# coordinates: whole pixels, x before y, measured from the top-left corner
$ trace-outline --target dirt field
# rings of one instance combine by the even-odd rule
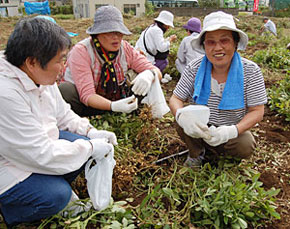
[[[256,169],[262,173],[260,179],[263,183],[266,190],[272,187],[281,189],[277,201],[278,207],[277,211],[281,216],[281,220],[276,220],[265,228],[275,228],[283,229],[290,228],[290,146],[290,124],[266,107],[264,119],[259,125],[254,128],[253,132],[258,144],[257,150],[251,161]],[[92,23],[92,19],[82,19],[80,20],[57,20],[58,24],[64,27],[67,31],[80,34],[72,40],[75,43],[86,37],[85,31]],[[18,19],[16,18],[4,19],[0,18],[0,50],[4,49],[9,35]],[[152,18],[140,19],[131,18],[124,20],[126,24],[133,33],[140,33],[145,27],[151,23]],[[261,22],[261,17],[247,16],[242,19],[247,21],[242,24],[244,31],[258,34],[255,29]],[[132,188],[128,184],[131,182],[126,183],[126,179],[131,180],[132,175],[129,170],[128,173],[123,174],[122,178],[115,178],[114,189],[114,195],[116,195],[121,186],[123,191]],[[164,126],[166,132],[175,135],[177,140],[171,142],[169,146],[171,154],[183,149],[185,146],[180,143],[173,127]],[[167,84],[162,85],[168,100],[171,95],[177,81],[177,76],[173,76],[174,80]],[[264,72],[266,87],[270,86],[278,79],[283,77],[283,72],[274,78],[270,73]],[[257,49],[265,48],[262,43],[248,48],[245,54],[250,57]],[[176,26],[181,26],[188,18],[175,18]],[[136,41],[138,34],[124,38],[132,43]],[[281,20],[275,17],[275,22]],[[137,205],[139,201],[135,203]]]

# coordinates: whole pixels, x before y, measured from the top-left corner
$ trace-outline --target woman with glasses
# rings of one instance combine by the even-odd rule
[[[90,36],[75,45],[68,55],[67,63],[64,73],[64,81],[59,86],[62,95],[67,102],[71,104],[72,109],[81,116],[90,116],[103,113],[105,111],[122,112],[129,113],[138,108],[138,101],[135,95],[140,96],[144,96],[148,93],[155,78],[160,79],[161,74],[158,68],[154,66],[141,54],[132,47],[127,41],[123,40],[123,35],[130,35],[131,33],[124,24],[121,12],[116,7],[108,5],[98,8],[95,14],[94,24],[86,31]]]
[[[203,29],[199,35],[191,43],[194,48],[204,52],[205,56],[201,58],[191,61],[186,67],[170,99],[170,108],[176,119],[178,133],[189,149],[189,155],[185,163],[186,165],[191,167],[201,165],[205,155],[210,152],[213,155],[220,155],[231,156],[239,158],[246,158],[250,157],[256,146],[255,139],[249,130],[263,119],[264,111],[264,105],[267,101],[264,80],[260,69],[256,63],[241,57],[237,51],[238,49],[245,50],[248,40],[247,35],[236,27],[233,16],[220,11],[214,12],[206,16],[203,23]],[[191,109],[191,115],[188,115],[192,106],[184,107],[186,101],[187,102],[204,107],[204,116],[207,108],[209,111],[209,118],[207,123],[202,123],[197,115]]]

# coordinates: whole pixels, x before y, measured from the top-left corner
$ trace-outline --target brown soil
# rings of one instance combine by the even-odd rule
[[[277,211],[281,216],[281,220],[276,220],[265,228],[282,229],[290,228],[290,184],[289,180],[290,174],[290,152],[289,148],[290,142],[290,127],[289,123],[275,113],[271,111],[266,107],[264,119],[253,130],[254,135],[258,143],[257,151],[251,159],[256,168],[261,174],[260,179],[263,183],[265,189],[269,189],[273,187],[281,189],[277,201],[278,207]],[[142,153],[130,156],[132,156],[126,167],[117,163],[114,173],[113,186],[113,195],[115,199],[124,199],[132,188],[133,178],[135,174],[140,173],[146,169],[152,167],[151,162],[157,158],[151,158]],[[74,43],[86,37],[85,29],[92,24],[92,19],[82,19],[78,20],[57,20],[57,23],[62,26],[68,31],[80,34],[76,37],[72,39]],[[166,134],[166,137],[168,150],[164,155],[160,155],[160,157],[182,151],[186,148],[177,135],[172,126],[160,126],[160,132]],[[1,32],[0,37],[0,50],[4,48],[8,38],[17,20],[16,18],[6,19],[1,18],[0,21]],[[125,21],[131,31],[137,30],[136,27],[143,28],[151,23],[152,19],[126,19]],[[162,86],[166,94],[167,101],[172,94],[172,91],[176,83],[176,79]],[[248,47],[247,54],[252,54],[257,50],[265,48],[265,44],[261,43],[252,47]],[[137,206],[147,194],[145,192],[134,198],[133,206]],[[80,187],[78,194],[84,197],[88,194]],[[77,186],[81,187],[85,187],[84,180],[78,180]],[[184,17],[175,19],[182,25],[186,20]],[[266,79],[266,88],[273,84],[273,80],[269,81]],[[136,40],[136,35],[132,35],[125,40]],[[255,29],[250,28],[251,33],[255,33]],[[250,16],[248,20],[253,20]],[[261,20],[259,18],[254,20]]]

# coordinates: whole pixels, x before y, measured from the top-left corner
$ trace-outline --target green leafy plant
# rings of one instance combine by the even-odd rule
[[[289,69],[290,67],[290,52],[284,47],[273,47],[272,49],[260,50],[256,51],[254,55],[253,56],[252,60],[257,63],[265,65],[265,67],[276,69]]]
[[[98,115],[94,117],[91,117],[91,124],[95,126],[96,128],[105,130],[112,131],[117,135],[119,140],[122,141],[127,141],[130,139],[128,138],[133,139],[136,137],[142,126],[142,122],[138,119],[138,114],[137,116],[134,112],[130,114],[121,113],[123,114],[111,113],[106,113],[102,115]]]
[[[274,202],[274,198],[280,191],[273,188],[267,191],[262,186],[262,182],[259,181],[260,174],[249,168],[239,165],[231,160],[226,159],[219,161],[218,167],[211,167],[208,163],[198,171],[183,167],[179,168],[176,164],[170,177],[163,177],[164,170],[160,169],[151,175],[151,179],[147,182],[148,188],[148,194],[134,212],[141,221],[140,228],[147,228],[151,225],[170,226],[173,228],[183,228],[191,223],[198,227],[211,228],[246,228],[250,225],[255,226],[260,225],[262,220],[267,220],[273,218],[279,219],[280,215],[275,211],[276,207]]]
[[[74,217],[70,216],[64,217],[62,216],[62,212],[49,218],[44,220],[38,227],[38,229],[44,229],[48,228],[55,229],[65,229],[72,228],[83,229],[90,228],[90,226],[107,229],[120,229],[118,228],[127,229],[132,229],[136,228],[134,224],[135,218],[132,214],[130,209],[126,206],[128,201],[121,201],[115,202],[112,200],[109,206],[105,210],[99,211],[94,210],[93,208],[86,212],[84,212]],[[88,199],[82,201],[87,203]]]
[[[155,10],[153,4],[147,0],[145,2],[146,17],[147,16],[152,16],[155,12]]]
[[[269,102],[268,100],[269,105],[271,110],[275,110],[276,111],[281,115],[285,116],[286,117],[286,121],[290,121],[290,71],[288,71],[284,79],[283,79],[279,81],[273,86],[271,88],[267,89]]]
[[[64,20],[74,19],[74,15],[72,14],[58,14],[53,16],[55,19]]]
[[[206,7],[210,7],[214,8],[214,7],[218,8],[220,4],[219,5],[220,1],[212,0],[198,0],[199,6],[203,8]]]

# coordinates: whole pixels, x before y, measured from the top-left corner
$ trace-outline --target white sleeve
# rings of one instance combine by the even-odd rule
[[[186,63],[186,57],[185,53],[186,55],[185,45],[185,41],[184,38],[180,44],[177,55],[177,59],[178,58],[180,62],[185,63]]]
[[[53,86],[54,92],[54,96],[56,100],[56,113],[57,111],[56,117],[58,125],[59,130],[65,130],[82,135],[86,136],[88,128],[90,124],[88,119],[86,118],[82,118],[71,110],[71,108],[69,104],[65,102],[56,84]]]
[[[16,90],[9,89],[7,93],[4,92],[0,98],[0,103],[2,107],[6,107],[0,113],[0,129],[1,133],[0,142],[0,153],[5,159],[9,161],[17,167],[26,171],[35,173],[52,174],[58,175],[68,173],[78,169],[87,161],[91,154],[92,148],[89,141],[82,140],[78,140],[71,142],[64,140],[53,140],[48,137],[47,133],[40,122],[31,111],[32,108],[30,103],[34,102],[25,97],[25,94]]]
[[[152,27],[153,28],[148,29],[148,38],[149,36],[154,44],[156,51],[156,53],[152,53],[155,54],[157,53],[157,49],[160,52],[165,52],[169,50],[170,46],[170,42],[169,40],[164,38],[162,30],[160,28],[156,28]],[[147,32],[145,35],[145,38],[147,38]],[[150,47],[152,47],[152,44],[151,46],[149,42]]]

